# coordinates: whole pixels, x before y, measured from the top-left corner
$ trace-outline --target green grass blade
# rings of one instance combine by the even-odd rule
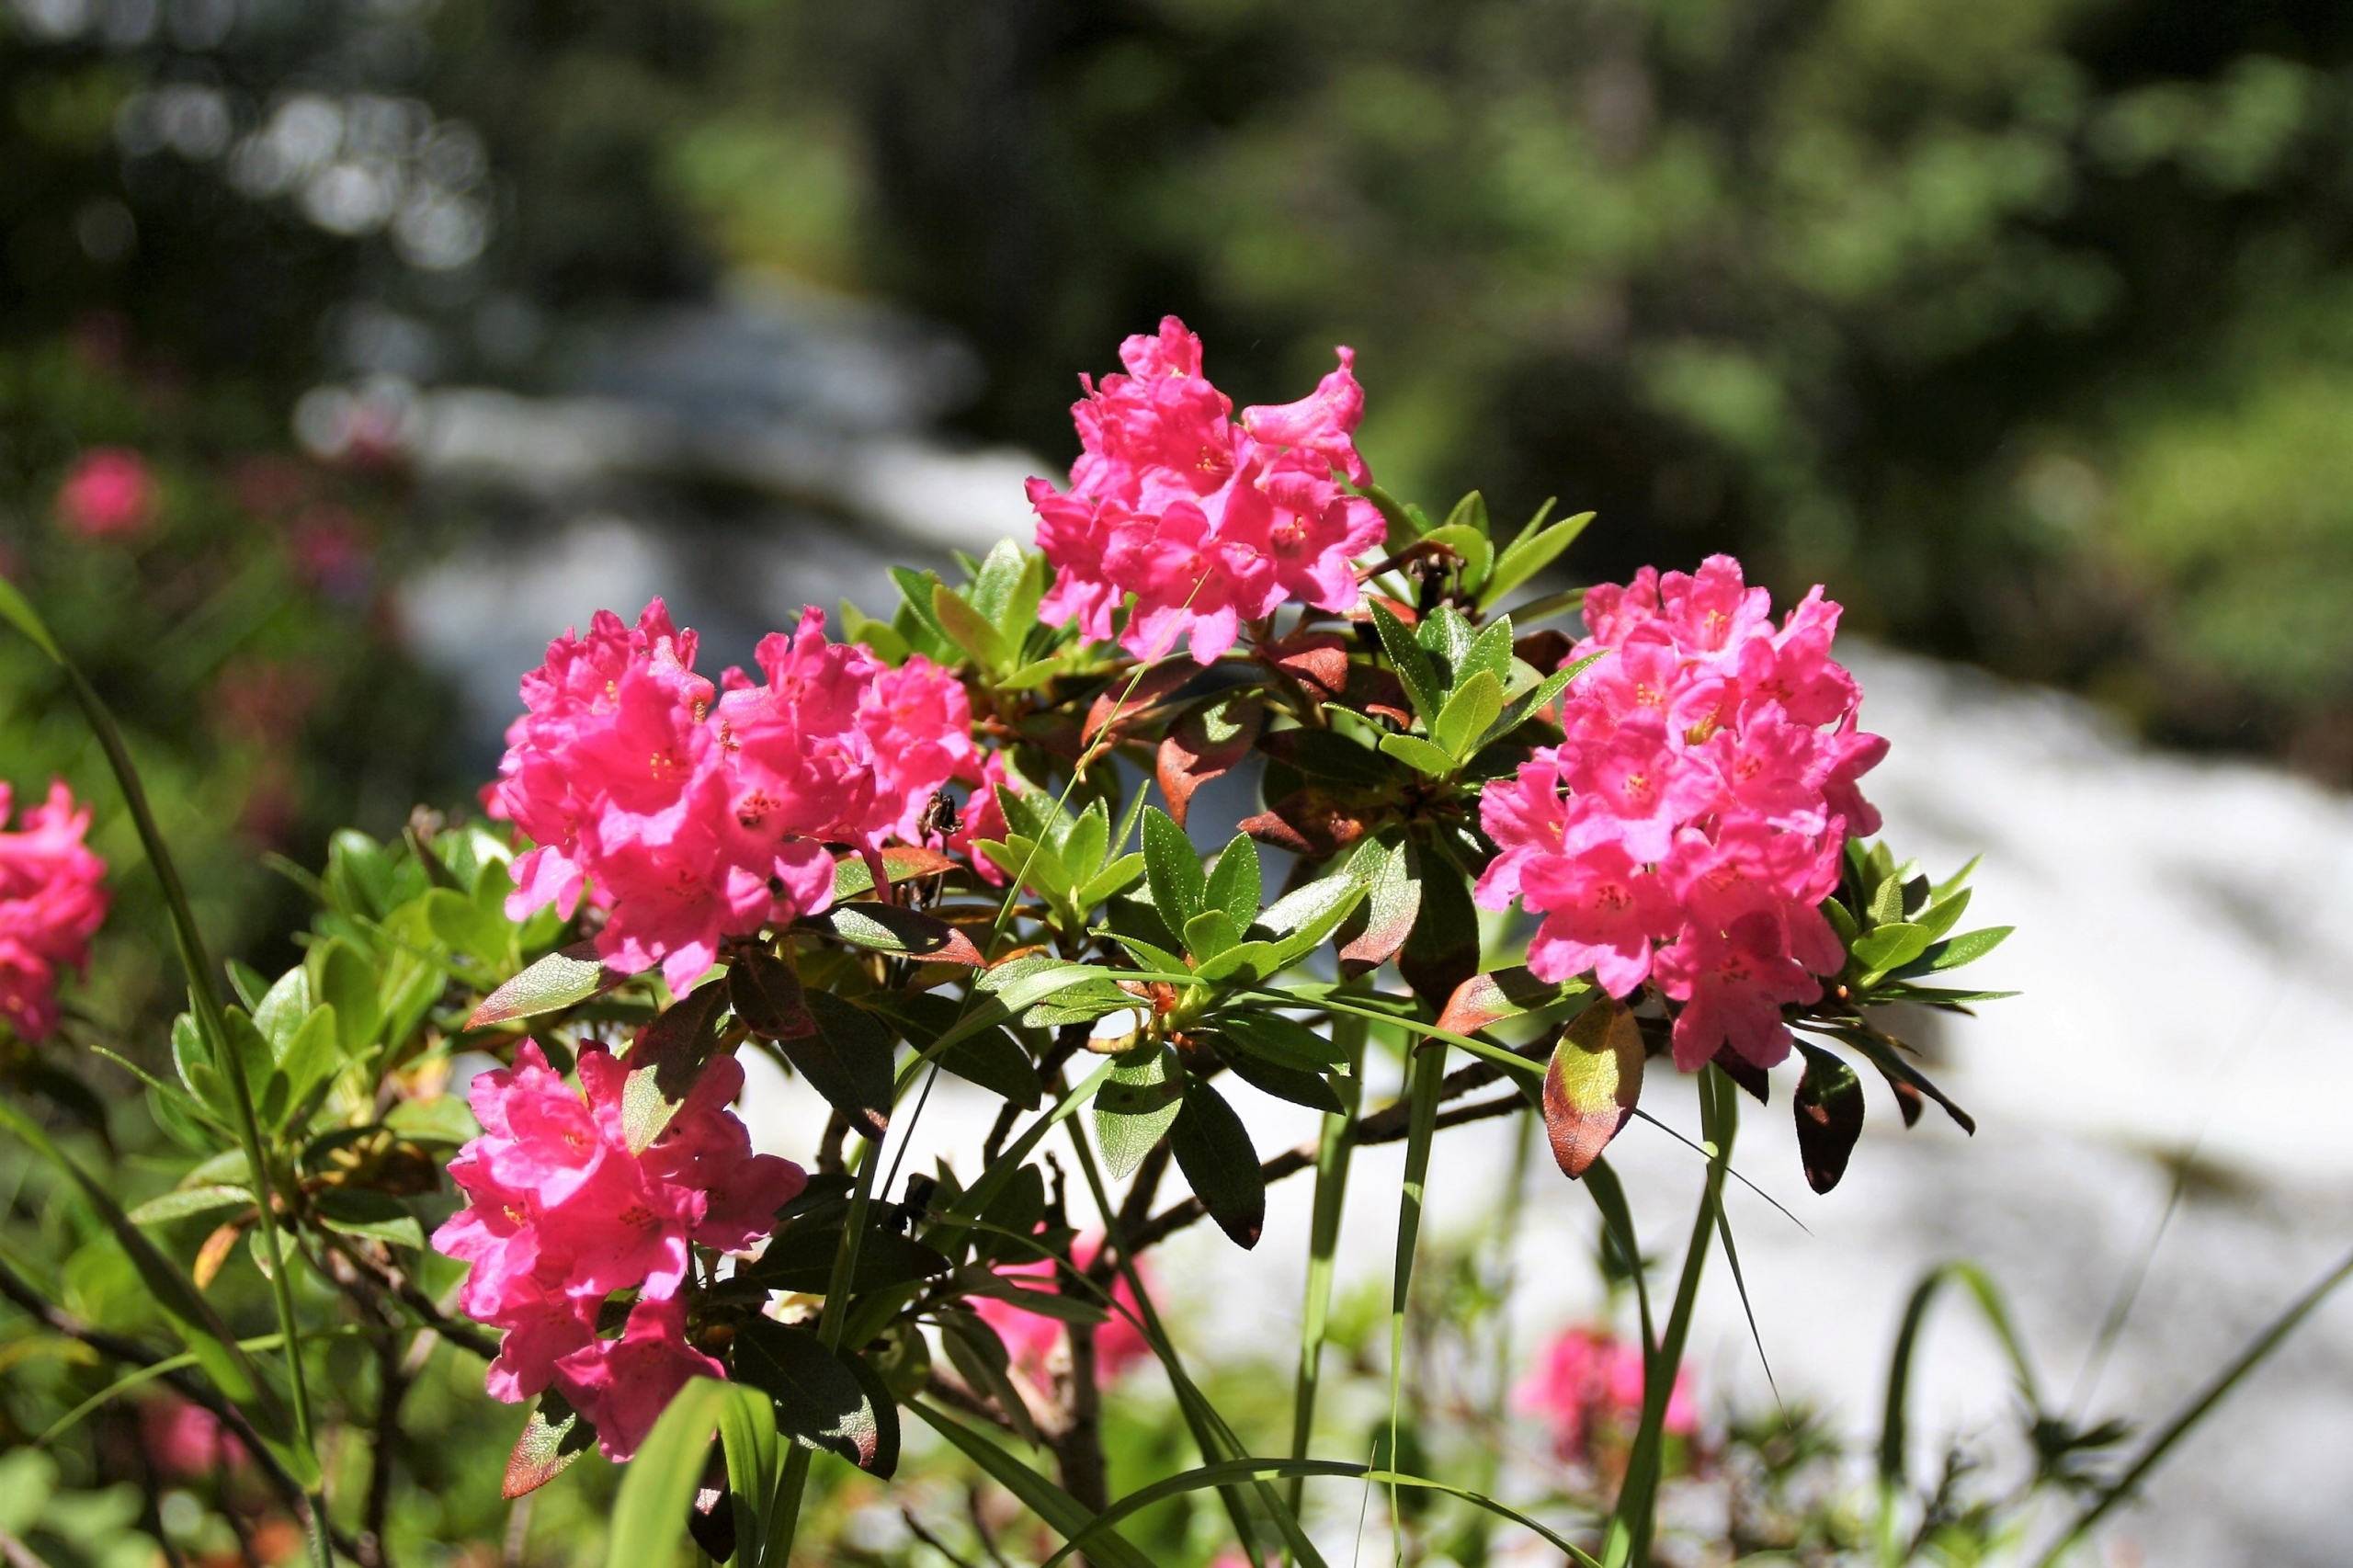
[[[984,1436],[972,1431],[919,1400],[908,1400],[904,1404],[1067,1541],[1086,1529],[1094,1518],[1087,1509],[1061,1488]],[[1123,1538],[1108,1529],[1091,1538],[1090,1555],[1106,1568],[1154,1568],[1148,1558]]]
[[[1393,1466],[1398,1449],[1403,1382],[1405,1320],[1426,1194],[1427,1168],[1445,1068],[1444,1047],[1427,1043],[1414,1052],[1408,1090],[1410,1112],[1408,1142],[1402,1185],[1392,1286],[1390,1350],[1389,1449]],[[1402,1521],[1391,1486],[1392,1547],[1402,1561]]]
[[[1361,1079],[1368,1030],[1363,1019],[1341,1014],[1333,1020],[1333,1039],[1347,1053],[1347,1075],[1335,1082],[1345,1109],[1339,1115],[1325,1114],[1320,1131],[1299,1363],[1295,1385],[1291,1460],[1305,1460],[1310,1445],[1320,1383],[1322,1354],[1327,1333],[1337,1247],[1353,1145],[1350,1134],[1359,1106]],[[1294,1477],[1287,1499],[1295,1515],[1303,1506],[1305,1473]]]
[[[671,1568],[705,1469],[710,1440],[737,1390],[724,1381],[699,1377],[690,1381],[669,1403],[623,1473],[615,1503],[605,1561],[608,1568]]]

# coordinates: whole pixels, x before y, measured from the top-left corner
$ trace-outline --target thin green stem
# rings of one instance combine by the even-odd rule
[[[1698,1078],[1703,1133],[1711,1156],[1676,1293],[1662,1336],[1646,1359],[1642,1421],[1630,1453],[1625,1479],[1610,1523],[1605,1559],[1608,1568],[1645,1565],[1655,1527],[1656,1500],[1663,1465],[1665,1413],[1683,1354],[1721,1204],[1722,1187],[1737,1128],[1736,1088],[1711,1064]]]
[[[1347,1075],[1332,1080],[1344,1106],[1339,1113],[1325,1112],[1320,1131],[1299,1363],[1295,1387],[1291,1459],[1305,1460],[1311,1444],[1324,1346],[1327,1334],[1337,1246],[1352,1152],[1354,1121],[1359,1107],[1368,1030],[1363,1019],[1341,1014],[1333,1019],[1333,1039],[1347,1054]],[[1302,1506],[1306,1475],[1302,1472],[1291,1478],[1288,1500],[1295,1515]]]
[[[818,1324],[818,1336],[828,1351],[840,1348],[861,1240],[870,1211],[879,1152],[870,1144],[860,1149],[849,1211],[842,1241],[837,1249]],[[789,1564],[803,1501],[812,1451],[795,1442],[788,1450],[776,1489],[766,1562],[779,1565]]]
[[[1445,1069],[1445,1047],[1427,1042],[1413,1053],[1408,1090],[1410,1108],[1409,1135],[1402,1186],[1393,1276],[1390,1348],[1389,1470],[1401,1470],[1399,1445],[1406,1315],[1425,1200],[1427,1168]],[[1393,1482],[1389,1488],[1393,1557],[1402,1562],[1402,1516]]]

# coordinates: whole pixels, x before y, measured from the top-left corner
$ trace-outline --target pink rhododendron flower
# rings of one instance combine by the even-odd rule
[[[1035,1386],[1046,1387],[1058,1371],[1067,1370],[1067,1334],[1063,1322],[996,1298],[974,1296],[968,1302],[997,1333],[1007,1347],[1012,1365]],[[1106,1384],[1152,1355],[1148,1343],[1129,1314],[1137,1312],[1136,1300],[1124,1277],[1113,1281],[1109,1294],[1118,1306],[1108,1321],[1096,1326],[1094,1340],[1098,1378]],[[1039,1259],[1030,1262],[1000,1265],[995,1271],[1032,1290],[1054,1290],[1060,1269],[1051,1260]],[[1072,1260],[1081,1270],[1091,1267],[1100,1247],[1100,1237],[1080,1236],[1073,1244]]]
[[[518,918],[552,903],[568,915],[585,895],[608,913],[596,940],[606,962],[628,973],[659,965],[673,991],[684,991],[717,960],[722,942],[824,909],[832,896],[835,844],[872,855],[890,838],[916,839],[928,799],[974,756],[969,699],[958,679],[918,655],[895,669],[861,645],[827,642],[822,610],[807,608],[794,632],[766,637],[756,653],[764,685],[733,669],[716,685],[694,671],[696,636],[675,627],[658,599],[631,626],[600,611],[585,637],[567,633],[521,684],[526,710],[510,728],[499,779],[485,795],[492,815],[512,819],[535,846],[517,859],[509,914]]]
[[[1544,917],[1529,946],[1529,969],[1550,982],[1588,971],[1613,995],[1626,996],[1647,981],[1681,1006],[1675,1031],[1678,1065],[1695,1071],[1725,1044],[1759,1066],[1780,1062],[1791,1048],[1780,1007],[1819,997],[1817,977],[1836,973],[1846,955],[1819,907],[1836,887],[1845,837],[1876,832],[1880,817],[1862,797],[1857,781],[1885,755],[1886,741],[1857,729],[1858,686],[1830,654],[1840,608],[1815,589],[1776,628],[1766,590],[1746,585],[1737,562],[1717,555],[1693,575],[1643,570],[1631,584],[1590,588],[1583,610],[1590,634],[1570,651],[1571,662],[1599,656],[1572,685],[1560,710],[1565,739],[1483,791],[1481,822],[1499,849],[1475,892],[1488,909],[1519,903]]]
[[[1171,315],[1153,336],[1131,336],[1120,348],[1126,373],[1081,381],[1088,395],[1073,409],[1083,449],[1065,494],[1035,479],[1028,489],[1039,519],[1037,540],[1056,574],[1040,613],[1054,625],[1075,621],[1091,640],[1114,636],[1114,616],[1131,594],[1137,601],[1120,640],[1139,657],[1157,658],[1186,642],[1197,662],[1209,665],[1233,646],[1244,622],[1260,620],[1289,601],[1345,612],[1359,602],[1354,559],[1384,537],[1378,509],[1340,484],[1366,485],[1371,478],[1352,439],[1364,403],[1347,347],[1312,396],[1292,404],[1245,408],[1236,423],[1230,401],[1202,375],[1200,341]]]
[[[0,826],[0,1017],[25,1040],[40,1040],[53,1030],[60,1016],[55,991],[63,971],[85,969],[90,941],[103,921],[110,901],[103,884],[106,863],[84,843],[92,819],[87,808],[77,808],[63,780],[53,781],[44,802],[25,812],[16,831]],[[0,825],[6,823],[13,798],[9,786],[0,782]]]
[[[1517,1403],[1522,1411],[1545,1417],[1552,1428],[1556,1454],[1564,1460],[1591,1460],[1595,1438],[1608,1432],[1630,1437],[1641,1420],[1646,1380],[1642,1350],[1602,1329],[1571,1328],[1563,1332],[1546,1349],[1540,1363],[1517,1392]],[[1663,1430],[1671,1435],[1688,1437],[1698,1431],[1698,1412],[1691,1369],[1679,1368],[1665,1410]]]
[[[659,1135],[641,1152],[631,1151],[623,1112],[628,1064],[599,1047],[581,1051],[578,1092],[551,1068],[537,1043],[526,1041],[513,1068],[490,1071],[474,1079],[468,1096],[484,1132],[466,1144],[449,1169],[468,1204],[434,1233],[435,1247],[472,1266],[458,1299],[469,1317],[508,1331],[486,1380],[494,1397],[516,1403],[554,1385],[597,1426],[608,1456],[626,1459],[671,1392],[710,1361],[685,1346],[678,1302],[694,1243],[724,1251],[745,1251],[772,1232],[775,1210],[805,1187],[805,1174],[789,1160],[752,1153],[747,1131],[729,1107],[743,1086],[743,1068],[732,1056],[715,1057]],[[629,1333],[614,1343],[597,1338],[597,1312],[609,1295],[637,1290]]]
[[[73,465],[57,494],[55,505],[59,520],[68,528],[86,539],[100,540],[128,537],[145,530],[156,515],[159,489],[144,459],[133,449],[105,446],[84,453]]]

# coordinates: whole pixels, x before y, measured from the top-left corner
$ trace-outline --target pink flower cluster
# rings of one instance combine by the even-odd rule
[[[155,517],[159,489],[146,462],[135,450],[118,447],[102,447],[86,452],[75,461],[60,488],[55,502],[58,518],[68,529],[86,539],[97,540],[128,537],[142,531]]]
[[[0,1016],[23,1040],[39,1040],[54,1029],[60,1014],[55,994],[62,971],[85,968],[90,942],[108,913],[108,896],[103,885],[106,863],[84,843],[92,818],[87,809],[77,809],[63,781],[53,781],[44,803],[26,811],[17,831],[0,826]],[[0,782],[0,825],[6,823],[12,801],[12,790]]]
[[[1613,1430],[1629,1437],[1640,1421],[1647,1379],[1640,1346],[1620,1341],[1604,1329],[1569,1328],[1551,1343],[1539,1366],[1517,1392],[1521,1410],[1546,1418],[1552,1430],[1556,1455],[1564,1460],[1591,1461],[1595,1438]],[[1679,1368],[1665,1410],[1663,1428],[1669,1435],[1688,1437],[1698,1430],[1698,1411],[1691,1370],[1688,1365]]]
[[[1056,574],[1040,612],[1054,624],[1076,619],[1087,638],[1112,638],[1115,616],[1131,593],[1136,602],[1120,640],[1139,657],[1160,658],[1188,636],[1194,659],[1209,665],[1234,644],[1243,622],[1265,618],[1287,601],[1347,612],[1360,599],[1353,560],[1384,536],[1384,522],[1372,504],[1344,490],[1336,474],[1360,489],[1370,477],[1351,439],[1364,405],[1348,347],[1311,396],[1288,405],[1246,407],[1235,423],[1230,400],[1202,376],[1200,339],[1170,315],[1154,336],[1131,335],[1120,350],[1128,373],[1082,381],[1089,395],[1073,407],[1083,449],[1066,494],[1034,478],[1028,491],[1040,519],[1036,540]]]
[[[1007,1348],[1012,1365],[1034,1388],[1048,1389],[1057,1372],[1067,1372],[1066,1329],[1061,1322],[996,1297],[972,1296],[970,1305],[997,1334]],[[1118,1310],[1096,1328],[1094,1339],[1098,1380],[1108,1385],[1138,1362],[1151,1358],[1150,1346],[1131,1315],[1138,1312],[1134,1295],[1123,1277],[1113,1281],[1109,1293]],[[1058,1267],[1049,1259],[999,1266],[995,1272],[1031,1290],[1049,1291],[1057,1290]],[[1082,1236],[1074,1243],[1071,1258],[1079,1269],[1090,1268],[1100,1247],[1100,1237]]]
[[[631,628],[610,612],[598,612],[585,638],[567,633],[520,686],[527,710],[511,725],[499,778],[484,794],[491,814],[511,819],[538,846],[518,858],[508,913],[517,919],[553,902],[568,915],[584,894],[610,913],[597,940],[608,964],[631,973],[660,964],[673,991],[682,991],[716,960],[720,941],[824,909],[832,896],[835,843],[872,855],[887,838],[916,839],[926,801],[953,775],[979,777],[968,696],[958,679],[917,654],[894,669],[864,646],[828,644],[820,610],[809,607],[794,634],[770,633],[756,650],[765,686],[731,668],[714,684],[694,672],[696,635],[676,629],[657,598]]]
[[[1693,575],[1643,571],[1631,585],[1592,587],[1583,611],[1591,632],[1569,656],[1606,655],[1575,679],[1562,707],[1565,744],[1539,751],[1512,781],[1490,785],[1483,801],[1483,826],[1502,851],[1479,882],[1478,902],[1499,910],[1517,899],[1545,916],[1529,947],[1529,969],[1550,982],[1589,971],[1612,995],[1624,996],[1649,980],[1681,1006],[1673,1031],[1677,1066],[1697,1071],[1725,1043],[1759,1067],[1779,1063],[1791,1049],[1780,1007],[1819,998],[1817,979],[1842,968],[1845,951],[1818,907],[1837,885],[1844,836],[1876,832],[1880,816],[1861,797],[1856,780],[1885,755],[1886,741],[1857,729],[1858,685],[1830,654],[1840,609],[1816,588],[1776,628],[1767,589],[1746,587],[1737,561],[1714,555]]]
[[[743,1069],[732,1056],[715,1057],[662,1132],[640,1153],[631,1152],[622,1112],[627,1065],[601,1048],[581,1052],[577,1073],[585,1096],[551,1068],[538,1044],[526,1041],[512,1070],[489,1071],[472,1080],[469,1101],[485,1131],[462,1148],[449,1171],[469,1203],[434,1233],[436,1248],[472,1266],[458,1301],[470,1318],[507,1332],[485,1381],[494,1397],[515,1403],[552,1386],[597,1428],[602,1451],[618,1461],[631,1456],[677,1390],[695,1375],[724,1376],[720,1364],[688,1344],[681,1289],[688,1275],[691,1243],[728,1252],[747,1250],[773,1233],[775,1210],[806,1187],[803,1170],[780,1157],[753,1153],[745,1127],[729,1108],[743,1086]],[[616,1291],[638,1292],[618,1339],[598,1336],[600,1311]]]

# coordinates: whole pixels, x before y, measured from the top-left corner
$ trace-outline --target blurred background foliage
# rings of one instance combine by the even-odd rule
[[[988,369],[964,429],[1063,457],[1074,367],[1106,367],[1115,340],[1173,308],[1203,332],[1237,397],[1278,396],[1349,341],[1375,391],[1365,445],[1398,487],[1436,499],[1478,480],[1506,514],[1554,494],[1605,514],[1576,567],[1595,576],[1733,548],[1785,589],[1828,579],[1875,634],[2089,691],[2161,739],[2275,751],[2340,782],[2353,766],[2353,504],[2336,476],[2353,448],[2352,15],[2291,0],[2215,6],[2151,0],[1480,0],[1467,4],[1244,0],[526,3],[522,0],[18,0],[5,55],[6,336],[21,356],[108,312],[189,396],[239,406],[266,443],[303,386],[341,374],[536,385],[594,325],[752,271],[892,301],[961,333]],[[22,514],[37,510],[41,465],[11,431]]]

